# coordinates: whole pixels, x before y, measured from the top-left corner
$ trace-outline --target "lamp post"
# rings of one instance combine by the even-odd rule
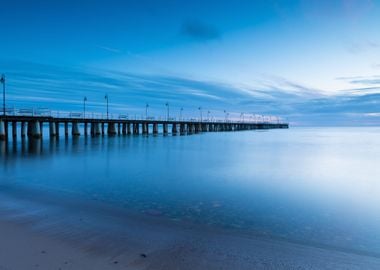
[[[3,73],[0,79],[0,81],[3,85],[3,114],[4,116],[6,115],[6,111],[5,96],[5,76]]]
[[[210,111],[208,109],[207,116],[208,121],[210,121]]]
[[[178,120],[182,121],[182,116],[183,108],[181,106],[180,113],[180,119]]]
[[[145,110],[145,117],[147,121],[148,118],[148,111],[149,105],[147,102]]]
[[[86,105],[87,97],[85,96],[83,100],[83,119],[87,118],[86,117]]]
[[[167,101],[165,105],[167,108],[167,121],[169,121],[169,104]]]
[[[243,124],[244,122],[244,113],[241,113],[241,120]]]
[[[108,121],[109,117],[109,103],[108,94],[105,95],[106,103],[106,118]]]
[[[200,112],[200,122],[202,122],[202,107],[199,107],[198,109]]]
[[[225,115],[225,122],[229,121],[228,120],[228,113],[225,109],[224,111]]]

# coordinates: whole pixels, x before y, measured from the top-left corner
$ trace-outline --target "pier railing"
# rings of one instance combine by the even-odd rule
[[[285,124],[285,122],[278,118],[272,118],[269,116],[264,116],[244,119],[220,117],[211,117],[207,118],[193,117],[169,117],[169,118],[162,116],[148,116],[146,117],[135,114],[115,113],[108,113],[110,114],[95,112],[62,111],[52,110],[45,108],[16,108],[12,107],[5,110],[6,114],[5,117],[9,116],[18,117],[49,117],[57,119],[86,119],[97,120],[95,119],[104,120],[127,120],[156,121],[179,122],[202,122],[206,123],[210,122],[227,123],[255,123],[278,124]],[[4,118],[4,114],[0,114],[0,118]]]

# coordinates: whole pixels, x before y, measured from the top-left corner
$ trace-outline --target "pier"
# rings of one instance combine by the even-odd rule
[[[70,136],[75,137],[83,135],[86,136],[98,136],[137,135],[147,135],[151,134],[156,135],[160,134],[167,135],[187,135],[208,132],[214,132],[241,131],[261,129],[282,129],[290,127],[287,123],[273,122],[234,121],[220,120],[199,120],[169,119],[165,120],[145,119],[126,119],[121,117],[116,119],[92,118],[84,118],[79,115],[66,117],[38,115],[2,115],[0,118],[0,140],[8,140],[10,137],[16,140],[18,136],[36,139],[42,139],[44,135],[48,133],[51,139],[63,136],[68,137]]]

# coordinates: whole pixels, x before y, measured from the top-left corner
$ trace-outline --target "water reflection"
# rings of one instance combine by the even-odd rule
[[[306,243],[371,252],[380,253],[380,186],[376,179],[380,179],[379,160],[380,141],[378,135],[379,129],[298,129],[258,132],[221,133],[192,136],[134,136],[62,138],[58,140],[23,140],[16,143],[0,142],[1,157],[4,161],[0,169],[0,187],[8,186],[32,188],[36,186],[52,191],[67,191],[90,198],[125,207],[141,213],[228,228],[265,236],[273,236]]]

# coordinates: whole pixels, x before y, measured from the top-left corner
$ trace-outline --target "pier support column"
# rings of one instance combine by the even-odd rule
[[[101,135],[101,130],[100,123],[94,123],[94,135],[97,136]]]
[[[56,136],[56,131],[55,127],[56,127],[54,122],[49,122],[49,134],[51,138]]]
[[[185,124],[184,123],[180,123],[180,134],[185,134],[186,130],[185,132]]]
[[[158,134],[158,124],[157,123],[153,123],[153,134],[156,135]]]
[[[165,123],[163,125],[163,134],[166,135],[168,134],[168,125],[169,124]]]
[[[126,126],[127,124],[126,128],[127,126],[127,134],[130,135],[131,133],[131,123],[127,123]]]
[[[21,122],[21,138],[25,138],[26,135],[25,122]]]
[[[146,135],[147,133],[148,135],[148,124],[146,123],[142,123],[142,134]]]
[[[68,126],[68,122],[66,122],[65,121],[64,126],[65,137],[68,137],[69,133]]]
[[[80,136],[79,125],[78,127],[78,122],[72,122],[72,136]]]
[[[12,123],[12,138],[15,139],[17,138],[17,123],[18,122],[14,121]]]
[[[28,121],[27,124],[27,134],[28,138],[32,137],[32,133],[33,125],[32,121]]]
[[[91,136],[99,136],[101,132],[100,131],[99,123],[93,122],[91,122],[91,128],[90,126]]]
[[[101,124],[101,135],[104,136],[105,134],[105,125],[103,121]]]
[[[174,123],[172,125],[172,134],[175,135],[177,134],[177,125],[178,124]]]
[[[127,128],[126,123],[122,123],[122,134],[125,135],[127,134]]]
[[[134,123],[133,126],[133,134],[138,135],[140,131],[140,124],[138,123]]]
[[[190,123],[186,124],[187,128],[186,129],[188,134],[191,134],[192,132],[192,125],[193,124]]]
[[[88,136],[88,123],[86,122],[84,122],[84,135],[87,136]]]
[[[6,136],[7,137],[5,133],[5,128],[4,121],[0,120],[0,140],[6,140]]]
[[[41,132],[41,126],[39,121],[36,121],[32,122],[32,135],[31,133],[32,138],[39,139],[42,137]]]
[[[94,136],[95,134],[95,129],[94,122],[92,122],[90,126],[90,132],[91,136]]]
[[[120,135],[121,133],[121,123],[117,123],[117,134]]]
[[[117,134],[115,126],[115,123],[111,122],[109,122],[107,126],[107,133],[109,136],[113,136]]]
[[[40,125],[40,129],[41,139],[43,135],[43,124],[42,120],[39,124]]]
[[[56,136],[58,138],[60,134],[60,124],[57,120],[57,122],[55,122],[55,126]]]

